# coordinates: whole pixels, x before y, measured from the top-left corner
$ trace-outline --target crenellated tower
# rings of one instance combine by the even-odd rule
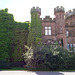
[[[36,8],[34,7],[32,8],[31,9],[31,14],[34,13],[38,13],[39,17],[41,14],[41,8],[37,7]]]
[[[65,13],[65,19],[69,19],[68,18],[75,15],[75,8],[71,10],[69,10],[69,11]]]
[[[28,39],[29,39],[28,42],[28,44],[35,44],[35,43],[37,39],[38,38],[44,40],[43,43],[44,44],[52,44],[54,40],[55,41],[58,41],[59,44],[65,48],[67,48],[68,45],[69,49],[71,47],[74,45],[75,48],[75,40],[74,42],[75,38],[74,36],[75,32],[75,9],[71,10],[69,10],[69,11],[65,13],[65,10],[63,6],[56,6],[58,7],[54,8],[54,13],[55,17],[53,20],[50,16],[46,16],[46,17],[42,19],[41,17],[40,19],[41,12],[41,8],[37,7],[32,7],[30,12],[31,14],[31,27],[30,27]]]
[[[57,31],[56,29],[56,34],[62,34],[64,31],[65,24],[64,15],[65,10],[64,9],[61,5],[60,8],[58,5],[55,9],[54,7],[54,14],[56,18],[56,27]]]
[[[66,38],[65,35],[65,21],[64,17],[65,11],[64,7],[60,6],[56,6],[58,7],[54,8],[54,13],[56,20],[56,37],[60,45],[65,46],[66,43],[65,38]]]
[[[29,46],[32,45],[36,44],[36,41],[38,44],[39,40],[39,38],[40,40],[42,36],[42,32],[41,21],[40,17],[41,13],[41,8],[37,7],[36,8],[35,7],[31,8],[31,12],[30,10],[31,16],[31,25],[29,31],[28,40],[28,44]]]

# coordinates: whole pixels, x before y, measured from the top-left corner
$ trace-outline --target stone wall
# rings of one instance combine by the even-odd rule
[[[75,9],[72,10],[65,13],[65,11],[64,7],[60,6],[61,7],[57,6],[58,7],[54,8],[54,13],[55,17],[53,20],[50,16],[46,16],[46,17],[42,19],[41,17],[42,27],[42,38],[44,41],[45,39],[47,43],[49,39],[50,41],[52,38],[52,40],[60,42],[61,40],[63,43],[63,47],[66,48],[67,48],[67,44],[70,43],[74,44],[73,43],[75,44]],[[41,8],[38,7],[34,8],[34,6],[31,10],[31,13],[37,12],[40,16],[41,14]],[[45,27],[51,27],[51,35],[45,35]],[[69,31],[69,35],[67,38],[66,33],[68,31]]]

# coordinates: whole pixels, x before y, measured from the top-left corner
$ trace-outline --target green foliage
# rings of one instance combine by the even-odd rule
[[[5,8],[5,12],[8,12],[8,8]]]
[[[41,43],[42,43],[42,38],[36,38],[36,44]]]
[[[0,67],[1,71],[3,69],[10,69],[9,63],[6,62],[2,60],[0,60]]]
[[[28,32],[29,24],[31,23],[24,22],[26,23],[22,23],[18,22],[20,23],[16,22],[14,24],[14,30],[13,28],[14,32],[13,30],[14,35],[12,43],[12,61],[16,61],[14,62],[19,61],[23,61],[23,59],[22,55],[25,50],[24,47],[25,44],[27,44],[28,33],[29,31]]]
[[[42,32],[41,34],[42,31],[41,22],[40,18],[36,12],[34,13],[32,13],[31,16],[31,25],[29,31],[28,39],[28,43],[27,43],[29,46],[35,44],[36,44],[36,38],[40,38],[41,39]]]
[[[70,52],[75,53],[75,47],[73,47],[69,49]]]
[[[22,61],[23,60],[22,55],[25,49],[24,48],[24,44],[27,44],[27,40],[28,34],[29,30],[28,32],[29,26],[30,23],[28,22],[20,23],[22,22],[15,22],[14,19],[13,15],[8,13],[8,9],[7,8],[5,9],[0,10],[0,60],[3,60],[9,62],[9,61],[13,61],[17,62],[18,61]]]
[[[8,8],[7,8],[0,10],[0,12],[4,13],[2,12],[7,13],[8,12]]]
[[[14,19],[13,15],[8,13],[8,9],[6,8],[7,9],[0,10],[0,68],[10,68],[10,66],[8,65],[10,61],[14,62],[17,64],[13,64],[13,66],[17,65],[17,67],[22,63],[17,63],[19,62],[25,60],[25,61],[27,65],[25,66],[31,69],[44,70],[62,70],[71,69],[75,69],[75,56],[74,49],[69,49],[72,51],[68,51],[60,47],[59,47],[57,42],[53,45],[42,45],[41,42],[42,41],[41,36],[41,22],[39,17],[37,13],[31,14],[31,24],[28,22],[20,23],[22,22],[15,22]],[[25,45],[28,44],[29,46]],[[28,34],[29,32],[29,36]],[[23,53],[23,57],[22,55]],[[23,58],[24,55],[24,59]]]
[[[14,22],[13,17],[13,15],[12,14],[8,14],[7,11],[4,11],[8,9],[6,9],[4,10],[0,10],[0,60],[2,60],[9,61],[10,57],[10,51],[11,47],[10,49],[11,43],[11,41],[13,37],[12,34],[13,36],[12,30],[13,20]],[[3,11],[3,12],[2,13],[2,11]]]
[[[26,67],[30,69],[39,70],[65,70],[69,69],[67,70],[74,69],[75,69],[75,65],[74,67],[75,63],[74,64],[75,60],[75,53],[71,53],[66,50],[63,48],[58,46],[56,49],[54,46],[47,45],[43,45],[39,44],[40,45],[34,46],[33,47],[32,46],[32,52],[30,53],[34,54],[30,56],[32,57],[28,60],[28,55],[29,57],[30,52],[27,51],[26,53],[25,51],[24,57],[26,57],[25,60],[27,63]],[[31,48],[28,47],[27,49],[30,51],[31,51],[30,48],[31,50]],[[27,53],[27,58],[26,56]]]

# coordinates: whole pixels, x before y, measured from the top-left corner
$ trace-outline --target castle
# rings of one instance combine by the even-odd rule
[[[44,44],[47,43],[51,42],[53,40],[54,41],[58,41],[59,44],[65,48],[69,49],[70,48],[75,47],[75,9],[71,10],[69,10],[69,11],[65,13],[65,11],[64,7],[60,6],[61,7],[57,6],[58,7],[54,8],[54,13],[55,17],[53,20],[50,16],[46,16],[43,20],[41,18],[42,26],[42,39],[45,41]],[[39,17],[40,17],[41,13],[41,8],[37,7],[35,8],[34,6],[31,10],[31,12],[32,14],[35,10],[37,12]]]

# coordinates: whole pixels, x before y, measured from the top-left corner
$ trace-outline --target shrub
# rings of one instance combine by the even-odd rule
[[[74,61],[75,63],[75,54],[73,53],[68,52],[67,50],[61,47],[54,48],[54,46],[46,45],[40,45],[42,44],[35,46],[29,48],[27,52],[26,52],[24,56],[25,58],[26,63],[27,61],[26,67],[30,69],[37,70],[65,70],[69,69],[67,70],[71,69],[75,69],[74,63],[75,65]],[[27,57],[26,55],[27,53]],[[31,58],[28,58],[29,57]]]
[[[0,60],[0,69],[10,69],[11,67],[10,68],[10,63],[5,62],[7,61]]]

